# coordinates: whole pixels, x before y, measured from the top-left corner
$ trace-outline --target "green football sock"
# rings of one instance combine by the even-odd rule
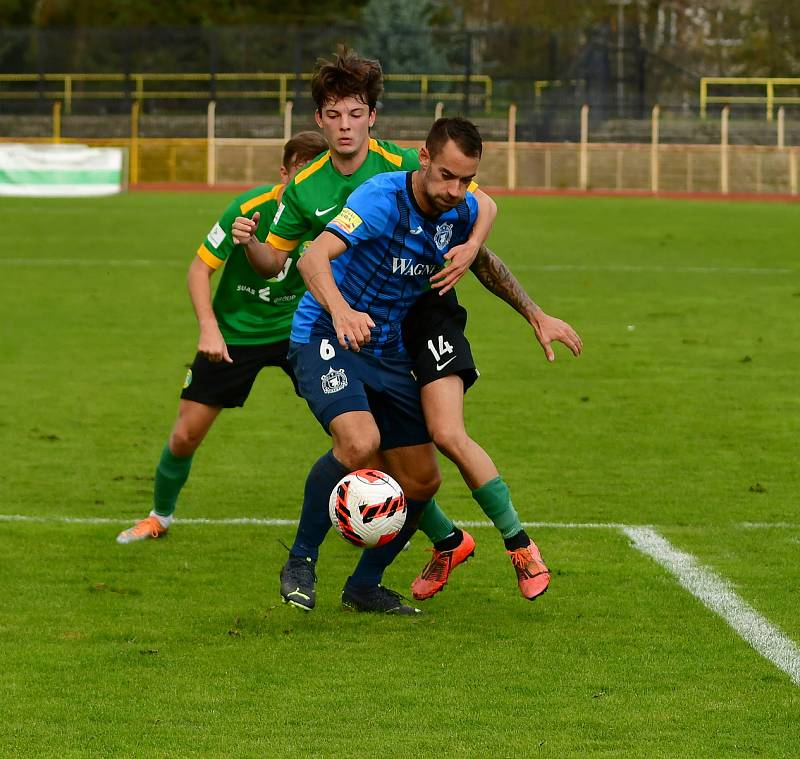
[[[499,475],[472,491],[472,496],[497,528],[504,539],[512,537],[523,529],[517,513],[512,503],[508,487]]]
[[[171,516],[175,510],[178,496],[188,477],[191,467],[193,455],[182,457],[176,456],[171,452],[168,443],[164,446],[155,474],[154,495],[153,501],[155,514],[164,517]]]
[[[419,523],[418,529],[424,533],[429,539],[434,544],[443,540],[455,530],[455,525],[439,507],[435,499],[431,499],[426,505]]]

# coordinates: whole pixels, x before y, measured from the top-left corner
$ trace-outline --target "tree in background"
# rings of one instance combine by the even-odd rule
[[[448,73],[448,47],[448,34],[437,33],[432,27],[443,18],[444,3],[433,0],[369,0],[362,10],[360,17],[361,32],[357,42],[359,53],[380,59],[386,73]]]
[[[0,0],[0,22],[43,27],[93,27],[114,26],[131,27],[180,26],[231,26],[284,24],[302,21],[317,23],[355,20],[366,0],[261,0],[248,2],[244,0],[145,0],[36,0],[32,2],[24,0]]]
[[[338,42],[349,42],[365,54],[380,57],[388,73],[471,72],[491,75],[498,84],[498,95],[521,102],[532,97],[534,80],[586,81],[605,69],[612,80],[625,79],[625,99],[637,91],[644,107],[648,98],[693,97],[699,75],[800,75],[800,0],[448,0],[209,0],[0,0],[0,71],[203,71],[268,70],[279,59],[287,70],[307,70],[317,56],[330,54]],[[619,34],[619,18],[624,22],[624,35]]]
[[[800,2],[796,0],[752,0],[751,21],[744,30],[744,39],[737,57],[749,75],[774,76],[800,76]]]

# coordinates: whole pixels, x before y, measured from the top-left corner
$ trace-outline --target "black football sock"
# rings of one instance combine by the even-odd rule
[[[407,517],[405,525],[397,535],[389,542],[381,546],[364,550],[358,563],[352,575],[347,581],[346,585],[352,588],[366,588],[377,587],[380,583],[385,570],[402,550],[417,528],[419,517],[427,502],[416,501],[412,499],[406,499],[407,507]]]
[[[459,546],[463,538],[463,533],[459,528],[454,527],[453,531],[443,539],[434,543],[434,546],[437,551],[443,552],[452,550]]]
[[[504,539],[505,548],[509,551],[513,551],[528,546],[531,541],[523,528],[516,534],[509,538]]]
[[[331,491],[339,480],[348,473],[348,469],[335,458],[331,450],[318,459],[312,467],[306,479],[303,505],[294,543],[291,549],[293,555],[301,557],[310,557],[313,561],[317,561],[319,548],[332,524],[327,510]]]

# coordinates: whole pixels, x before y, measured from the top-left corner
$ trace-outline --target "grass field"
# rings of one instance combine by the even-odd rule
[[[532,604],[520,598],[498,535],[486,526],[473,527],[479,550],[416,620],[344,613],[337,598],[357,552],[332,534],[322,550],[317,610],[306,616],[279,603],[277,576],[294,527],[265,520],[296,520],[306,470],[328,441],[280,372],[263,373],[245,409],[224,413],[199,453],[167,539],[119,547],[114,535],[149,510],[153,469],[175,414],[179,389],[196,344],[196,329],[184,285],[186,266],[228,196],[162,193],[91,200],[0,200],[3,370],[0,374],[0,565],[4,582],[0,616],[0,754],[8,756],[442,756],[791,757],[800,755],[800,539],[798,445],[800,353],[800,216],[796,205],[618,199],[502,198],[492,244],[544,309],[570,321],[584,337],[585,354],[575,360],[563,349],[549,366],[524,321],[472,281],[459,287],[482,377],[467,397],[467,425],[504,472],[522,519],[542,524],[531,529],[555,575],[549,593]],[[675,573],[641,551],[623,525],[646,526],[678,555],[694,557],[701,587],[717,577],[740,606],[728,604],[729,620],[679,583]],[[454,469],[445,462],[440,502],[454,518],[470,521],[483,518]],[[386,584],[405,591],[427,556],[420,536],[387,573]],[[734,628],[753,619],[772,630],[780,667]],[[240,516],[263,521],[231,525]]]

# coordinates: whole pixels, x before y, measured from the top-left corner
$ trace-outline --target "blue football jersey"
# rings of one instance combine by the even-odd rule
[[[403,351],[401,323],[410,308],[429,287],[429,278],[444,266],[444,256],[449,250],[467,240],[477,217],[477,201],[469,191],[464,201],[454,208],[434,216],[426,216],[416,203],[411,186],[411,172],[390,172],[373,177],[357,188],[349,197],[344,208],[325,228],[345,242],[347,250],[331,262],[334,278],[344,298],[352,308],[369,314],[375,323],[369,342],[361,349],[379,355]],[[335,337],[332,319],[310,292],[306,292],[297,308],[292,325],[291,341],[302,344],[318,339]]]

